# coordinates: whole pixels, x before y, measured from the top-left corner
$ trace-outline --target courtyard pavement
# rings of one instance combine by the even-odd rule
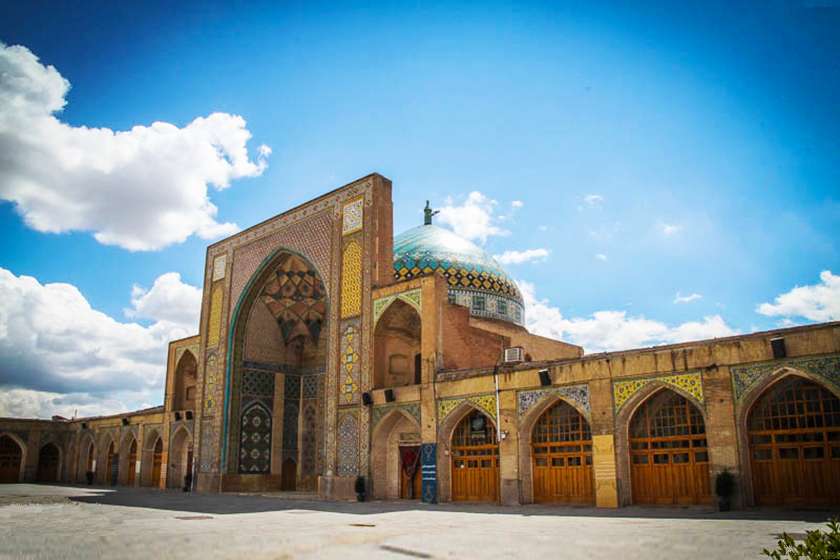
[[[0,486],[0,558],[246,558],[251,559],[312,558],[325,559],[428,558],[487,559],[501,558],[624,559],[725,559],[762,558],[761,548],[774,546],[776,535],[784,531],[796,534],[821,526],[835,512],[754,510],[726,513],[700,508],[624,508],[617,510],[538,506],[504,507],[480,505],[426,505],[414,502],[337,503],[266,495],[195,495],[174,491],[74,486],[17,484]]]

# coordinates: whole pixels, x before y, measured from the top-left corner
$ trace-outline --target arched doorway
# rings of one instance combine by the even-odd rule
[[[87,473],[93,473],[96,453],[94,439],[88,432],[82,435],[79,449],[76,475],[75,480],[79,482],[87,481]]]
[[[189,473],[191,473],[193,460],[193,445],[191,436],[186,428],[181,427],[172,438],[170,446],[169,459],[169,471],[167,479],[167,486],[170,488],[184,488],[186,481],[185,477]]]
[[[273,489],[277,487],[314,490],[323,464],[323,437],[317,422],[301,421],[302,412],[309,407],[320,410],[323,397],[317,379],[326,372],[328,337],[327,289],[320,274],[307,259],[284,249],[267,259],[251,280],[236,306],[232,320],[235,327],[231,341],[232,379],[227,382],[238,389],[232,391],[228,405],[230,422],[225,445],[225,475],[221,486]],[[275,391],[276,384],[282,384],[282,390]]]
[[[20,481],[23,451],[19,444],[11,437],[3,434],[0,438],[0,483],[16,483]]]
[[[135,486],[137,463],[137,442],[133,437],[129,449],[127,468],[127,475],[126,484],[129,486]]]
[[[594,477],[592,467],[592,438],[589,424],[585,417],[567,402],[561,400],[544,412],[534,426],[531,438],[534,501],[540,503],[590,504],[594,502]]]
[[[372,473],[372,494],[375,499],[419,499],[421,495],[420,487],[422,478],[419,471],[420,427],[418,421],[408,412],[401,409],[394,409],[384,415],[375,426],[371,438],[371,453],[370,462]]]
[[[118,483],[119,465],[119,458],[115,451],[115,445],[113,441],[111,441],[107,449],[106,470],[105,469],[106,483],[114,486]]]
[[[705,432],[705,425],[701,411],[685,397],[671,390],[665,389],[652,394],[635,412],[631,421],[629,434],[632,494],[634,503],[667,505],[710,504],[712,500],[710,485],[709,457]]]
[[[840,399],[825,388],[807,379],[792,375],[775,383],[756,401],[749,414],[748,429],[753,489],[756,505],[781,505],[824,506],[840,504]]]
[[[491,502],[498,502],[499,468],[499,451],[495,425],[490,418],[479,410],[473,410],[460,421],[453,432],[450,449],[452,459],[451,492],[452,501]]]
[[[388,388],[419,384],[421,373],[420,347],[421,343],[421,319],[415,308],[401,300],[395,300],[387,308],[377,322],[374,333],[374,388]]]
[[[163,460],[163,443],[162,438],[158,437],[155,442],[153,449],[152,466],[150,482],[152,487],[156,488],[160,488]]]
[[[58,482],[58,477],[60,458],[60,452],[57,446],[52,443],[48,443],[41,447],[39,452],[37,474],[37,482]]]

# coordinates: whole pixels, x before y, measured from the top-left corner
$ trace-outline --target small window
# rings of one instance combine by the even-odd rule
[[[772,450],[768,448],[763,449],[755,449],[753,452],[753,458],[757,460],[772,460]]]
[[[654,464],[668,464],[669,462],[669,456],[666,454],[657,454],[655,455],[654,456]]]
[[[475,312],[484,312],[486,309],[486,300],[485,296],[479,296],[477,295],[472,297],[472,310]]]
[[[563,467],[564,465],[564,458],[560,457],[554,457],[556,458],[552,458],[552,466],[555,467]]]
[[[799,448],[779,448],[779,455],[780,459],[787,460],[795,460],[799,458]]]
[[[709,459],[708,458],[708,452],[704,451],[695,451],[694,458],[695,456],[695,462],[698,463],[707,463]]]
[[[804,459],[824,459],[824,447],[807,447],[803,449],[803,455]]]
[[[646,455],[634,455],[633,458],[633,463],[636,464],[648,464],[648,456]]]
[[[497,310],[498,314],[506,316],[508,313],[508,308],[507,301],[503,300],[498,300],[497,303]]]

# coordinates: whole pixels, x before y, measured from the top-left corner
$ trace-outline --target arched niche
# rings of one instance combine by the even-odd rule
[[[195,355],[189,350],[185,350],[179,359],[175,372],[173,392],[173,410],[195,410],[196,394],[197,372],[198,365]]]
[[[264,476],[264,483],[255,482],[251,487],[279,486],[284,463],[290,459],[297,467],[306,456],[302,452],[300,435],[297,430],[304,401],[321,398],[317,395],[307,395],[306,388],[318,385],[307,382],[309,377],[323,375],[326,370],[329,336],[328,295],[321,274],[307,258],[292,251],[281,249],[266,259],[248,283],[232,314],[230,344],[230,368],[226,386],[226,412],[224,460],[227,475]],[[269,412],[272,426],[283,426],[284,430],[273,429],[261,440],[259,452],[269,451],[271,460],[256,465],[241,453],[242,447],[243,422],[254,404]],[[296,488],[301,486],[301,469],[296,468]],[[316,447],[323,444],[321,434],[317,434]],[[275,399],[275,394],[283,394],[283,399]],[[277,383],[283,383],[284,387],[278,391]],[[310,473],[313,481],[318,473]]]
[[[187,474],[191,472],[193,464],[193,440],[191,432],[183,425],[178,428],[170,439],[170,447],[168,457],[167,488],[183,488],[185,485],[185,478]]]
[[[59,482],[59,477],[61,461],[61,450],[55,443],[50,442],[41,446],[39,450],[38,457],[37,473],[36,478],[38,482],[47,483]]]
[[[401,455],[401,448],[415,448],[419,454],[420,442],[420,425],[414,417],[400,408],[395,408],[382,417],[373,429],[370,462],[372,473],[372,494],[375,499],[397,499],[410,496],[415,499],[419,499],[420,495],[416,488],[420,476],[420,472],[406,473],[412,466],[403,464],[403,456],[408,456],[407,452]],[[406,484],[411,484],[412,488],[407,488]],[[415,462],[414,468],[419,469]]]
[[[420,315],[415,308],[400,299],[396,299],[387,308],[378,319],[374,332],[374,388],[390,388],[417,384],[421,382],[420,360],[422,327]]]
[[[22,440],[15,434],[0,432],[0,483],[15,483],[23,481],[24,470],[26,462],[26,446]]]
[[[457,487],[463,481],[456,481],[455,469],[460,469],[463,461],[463,468],[471,468],[467,461],[477,461],[474,468],[485,469],[474,484],[486,491],[482,497],[473,501],[496,502],[499,495],[499,450],[494,420],[482,410],[469,401],[464,401],[452,410],[443,420],[439,426],[438,435],[438,459],[437,472],[440,501],[458,501],[464,497],[457,495]],[[475,439],[476,445],[464,445],[460,433],[469,424],[470,419],[483,417],[485,431],[483,438]]]

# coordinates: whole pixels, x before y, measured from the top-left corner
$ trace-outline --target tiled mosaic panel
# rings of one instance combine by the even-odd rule
[[[588,385],[584,384],[525,391],[518,392],[518,411],[519,415],[523,415],[535,405],[547,396],[553,395],[557,395],[564,399],[573,403],[584,410],[587,416],[589,415],[591,410],[589,390]]]
[[[298,426],[300,410],[301,378],[296,376],[286,376],[284,386],[283,434],[283,440],[282,451],[283,459],[292,458],[297,464],[298,458]]]
[[[421,411],[419,402],[415,402],[411,403],[385,404],[380,405],[376,405],[373,407],[371,425],[375,428],[381,419],[393,410],[400,409],[406,412],[410,415],[420,424],[421,420]]]
[[[361,346],[361,335],[358,328],[358,319],[344,321],[341,333],[340,352],[340,404],[353,404],[359,402],[360,389],[361,363],[359,350]]]
[[[318,375],[306,375],[301,377],[302,386],[304,399],[314,399],[319,397],[319,383],[322,376]]]
[[[380,298],[374,301],[373,306],[373,322],[375,326],[379,319],[392,302],[399,299],[410,305],[420,314],[422,310],[422,291],[419,289],[416,289]]]
[[[437,503],[437,463],[436,444],[432,443],[423,443],[421,446],[421,487],[422,501],[426,503]]]
[[[349,241],[343,250],[342,263],[341,300],[341,318],[347,318],[356,316],[361,313],[362,289],[362,250],[360,245],[355,241]]]
[[[458,289],[450,287],[448,294],[449,302],[466,307],[470,310],[471,315],[514,322],[522,325],[524,318],[524,306],[512,297],[481,292],[470,289]],[[478,306],[475,300],[480,297],[483,301],[483,309]]]
[[[241,431],[239,473],[270,473],[271,453],[271,413],[259,404],[253,404],[243,413],[241,421]]]
[[[199,467],[201,472],[216,472],[217,467],[216,462],[216,453],[215,446],[218,439],[218,432],[215,428],[212,419],[204,419],[201,424],[201,435]]]
[[[653,376],[645,378],[623,381],[613,382],[614,404],[616,412],[635,394],[641,389],[648,384],[655,381],[678,388],[695,398],[699,403],[704,404],[704,398],[701,375],[699,372],[683,374],[662,376]]]
[[[207,342],[207,347],[216,347],[219,343],[221,335],[223,306],[223,286],[222,282],[218,282],[213,285],[211,293],[208,325]]]
[[[243,397],[248,396],[273,398],[274,392],[275,373],[271,372],[254,370],[244,370],[243,375],[241,393]]]
[[[303,475],[310,475],[315,473],[316,467],[317,434],[316,407],[314,403],[305,406],[303,414],[303,425],[301,461],[301,470]]]
[[[362,229],[363,225],[363,218],[364,198],[359,198],[346,204],[343,206],[342,217],[342,234],[347,235],[353,233]]]
[[[355,413],[346,413],[341,416],[338,424],[337,437],[337,474],[340,476],[354,476],[358,474],[359,460],[359,422]]]
[[[746,366],[731,367],[730,371],[732,378],[733,389],[736,401],[740,402],[749,391],[766,377],[781,368],[786,367],[802,371],[823,379],[829,383],[840,389],[840,356],[826,356],[815,358],[797,358],[781,360]]]
[[[484,412],[492,419],[496,420],[496,394],[489,394],[466,397],[438,400],[438,421],[441,422],[456,408],[462,403],[466,401],[471,403]]]

